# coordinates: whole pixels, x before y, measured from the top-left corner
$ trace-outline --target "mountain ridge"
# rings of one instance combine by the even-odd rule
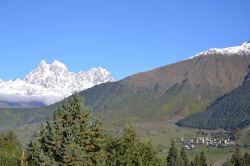
[[[78,73],[71,72],[64,64],[56,60],[52,64],[47,64],[45,60],[42,60],[35,69],[30,72],[25,76],[24,80],[18,79],[6,81],[0,81],[0,96],[1,94],[0,100],[3,101],[5,100],[4,95],[7,95],[8,99],[7,101],[11,103],[11,95],[15,98],[19,97],[20,100],[27,100],[27,96],[36,100],[40,97],[44,97],[51,98],[53,101],[46,104],[53,104],[53,103],[71,95],[72,93],[81,91],[99,84],[106,82],[114,81],[112,75],[105,69],[100,67],[94,68],[89,69],[91,70],[85,71],[81,71]]]
[[[228,56],[227,52],[225,54],[210,52],[208,56],[198,56],[194,58],[168,65],[149,71],[130,76],[118,82],[104,84],[81,92],[85,99],[87,105],[101,112],[104,111],[107,116],[107,119],[116,119],[117,117],[130,118],[139,117],[143,119],[163,119],[172,115],[184,116],[191,113],[199,112],[208,106],[216,98],[240,86],[244,80],[250,61],[250,51],[243,55],[239,48],[239,52],[234,53],[235,56]],[[250,50],[249,43],[246,48]]]
[[[250,42],[248,41],[249,42],[244,42],[242,45],[238,46],[229,47],[223,48],[211,48],[205,51],[203,51],[193,56],[187,59],[197,58],[195,57],[204,56],[217,54],[228,55],[226,56],[235,55],[237,54],[242,56],[249,55],[250,53]]]

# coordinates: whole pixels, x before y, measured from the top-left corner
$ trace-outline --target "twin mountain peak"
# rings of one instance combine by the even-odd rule
[[[47,64],[45,60],[42,60],[35,69],[25,76],[24,80],[19,79],[6,81],[0,81],[0,94],[3,95],[29,96],[49,96],[66,97],[70,95],[74,92],[78,92],[94,86],[103,83],[113,81],[112,75],[106,69],[99,67],[91,69],[87,71],[81,71],[78,73],[70,72],[67,67],[62,63],[56,60],[52,64]]]

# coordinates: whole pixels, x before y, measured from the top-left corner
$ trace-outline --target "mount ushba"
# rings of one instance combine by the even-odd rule
[[[47,64],[43,59],[36,68],[32,71],[22,80],[20,79],[5,81],[0,80],[0,101],[12,102],[40,102],[46,104],[51,104],[71,95],[74,92],[78,92],[102,83],[113,81],[112,75],[105,69],[100,67],[91,69],[87,71],[81,71],[78,73],[70,72],[66,66],[60,62],[56,60],[51,64]]]

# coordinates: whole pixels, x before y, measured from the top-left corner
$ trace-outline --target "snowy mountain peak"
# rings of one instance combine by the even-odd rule
[[[50,65],[53,66],[57,66],[58,68],[62,68],[67,69],[67,67],[62,63],[57,60],[53,60],[55,61]]]
[[[239,56],[237,55],[244,56],[249,56],[250,54],[250,42],[246,42],[242,44],[243,45],[238,46],[223,48],[211,48],[206,51],[202,52],[199,53],[194,56],[193,56],[187,59],[189,59],[195,58],[201,56],[218,55],[216,54],[220,55],[233,56]]]
[[[105,76],[106,75],[110,75],[112,74],[105,69],[101,67],[95,67],[97,68],[92,68],[84,73],[88,73],[99,74],[101,77],[101,75]]]
[[[112,75],[106,69],[99,67],[91,69],[85,72],[81,71],[78,73],[70,72],[66,66],[62,63],[57,60],[50,64],[47,64],[45,60],[42,60],[34,70],[27,74],[24,80],[16,79],[18,80],[2,81],[0,79],[0,95],[5,94],[11,95],[28,96],[56,96],[58,99],[58,95],[62,99],[70,95],[74,92],[78,92],[94,86],[103,83],[113,81]]]
[[[46,61],[44,60],[40,60],[42,61],[38,64],[42,66],[44,65],[47,65]]]
[[[42,69],[40,70],[45,70],[46,69],[48,65],[45,60],[43,60],[38,64],[37,68]]]
[[[42,60],[38,65],[33,71],[39,72],[37,71],[45,72],[49,71],[56,72],[58,72],[54,70],[68,70],[66,66],[62,63],[56,60],[52,63],[51,64],[47,64],[45,60]]]

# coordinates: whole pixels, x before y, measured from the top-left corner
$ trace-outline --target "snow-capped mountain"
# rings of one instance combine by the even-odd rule
[[[1,96],[0,100],[4,100],[4,96],[8,94],[8,100],[10,100],[12,95],[21,99],[21,97],[32,99],[33,97],[37,99],[42,97],[56,98],[59,100],[72,94],[72,93],[81,91],[99,84],[107,82],[113,81],[112,75],[105,69],[100,67],[91,69],[87,71],[81,71],[78,73],[70,72],[68,68],[62,63],[56,60],[51,64],[47,64],[45,60],[42,60],[35,69],[28,74],[23,80],[20,79],[5,81],[0,80],[0,96]],[[55,102],[54,100],[51,100],[48,104]]]
[[[242,45],[238,46],[223,48],[212,48],[205,51],[199,53],[194,56],[193,56],[187,59],[197,58],[195,57],[204,56],[215,55],[215,54],[219,55],[219,54],[228,56],[237,55],[246,56],[250,54],[250,41],[243,43]]]

